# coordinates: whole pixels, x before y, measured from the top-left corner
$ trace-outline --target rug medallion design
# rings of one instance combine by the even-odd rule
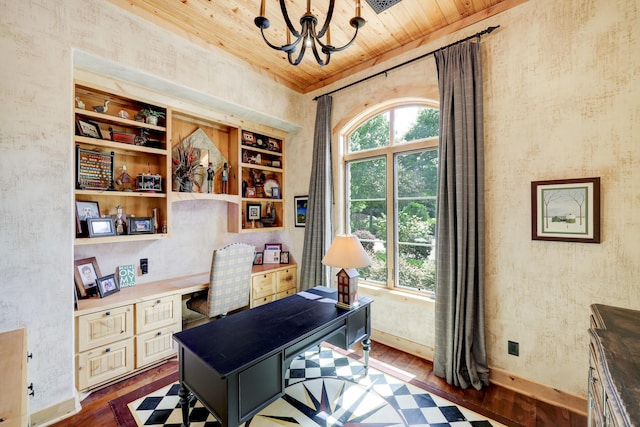
[[[242,426],[247,427],[280,427],[297,426],[314,427],[343,426],[348,427],[371,426],[490,427],[504,427],[504,425],[458,405],[383,371],[370,367],[368,376],[364,377],[364,368],[361,362],[324,346],[320,351],[308,351],[293,361],[285,377],[286,394],[265,408]],[[125,417],[119,416],[112,400],[111,404],[121,427],[181,427],[181,414],[178,395],[179,385],[174,382],[126,404],[131,416]],[[219,427],[220,425],[199,402],[195,401],[190,414],[191,427]]]

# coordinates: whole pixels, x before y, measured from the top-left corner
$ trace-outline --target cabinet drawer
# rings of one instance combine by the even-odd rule
[[[133,338],[129,338],[110,345],[97,348],[78,354],[77,359],[77,386],[79,390],[84,390],[88,388],[113,379],[132,371],[134,367],[133,344]]]
[[[136,369],[143,366],[173,355],[178,351],[172,334],[179,332],[181,329],[180,323],[175,325],[142,334],[136,336]]]
[[[252,276],[252,299],[255,300],[275,293],[275,273],[265,273]]]
[[[252,302],[251,308],[252,308],[271,302],[275,300],[274,296],[276,295],[272,294],[261,298],[253,299]]]
[[[297,288],[296,279],[296,268],[287,268],[287,269],[276,272],[276,279],[277,287],[276,292],[280,293],[286,290],[295,289]]]
[[[277,293],[276,295],[276,299],[279,299],[284,298],[288,296],[293,295],[296,293],[296,289],[294,288],[290,289],[288,289]]]
[[[180,295],[174,295],[142,302],[135,305],[136,313],[136,334],[147,332],[163,327],[173,325],[181,319],[181,302]]]
[[[98,312],[77,317],[77,340],[78,352],[82,352],[92,348],[106,345],[133,336],[133,305],[129,305],[112,309]]]

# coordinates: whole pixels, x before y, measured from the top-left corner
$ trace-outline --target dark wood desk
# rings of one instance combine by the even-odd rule
[[[251,418],[262,409],[284,394],[284,378],[291,361],[302,352],[325,341],[345,349],[362,341],[365,367],[368,363],[368,354],[370,347],[370,310],[373,299],[365,297],[360,298],[360,306],[349,311],[335,307],[336,291],[328,288],[315,288],[310,290],[175,334],[174,338],[178,344],[179,367],[181,388],[180,394],[184,427],[188,426],[189,400],[193,395],[214,415],[223,426],[237,426]]]

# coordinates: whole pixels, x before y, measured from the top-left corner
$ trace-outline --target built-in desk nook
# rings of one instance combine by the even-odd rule
[[[76,342],[76,386],[80,392],[93,389],[175,356],[177,349],[172,335],[182,330],[182,296],[208,289],[209,272],[196,274],[140,284],[125,288],[104,298],[95,297],[79,300],[75,314]],[[292,264],[266,264],[253,266],[249,307],[253,307],[297,293],[297,265]]]

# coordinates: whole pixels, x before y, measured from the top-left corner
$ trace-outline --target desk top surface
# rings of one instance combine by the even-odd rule
[[[174,338],[183,346],[195,354],[224,377],[240,370],[257,360],[287,346],[335,321],[339,321],[371,303],[373,299],[366,297],[360,297],[360,307],[350,310],[335,307],[337,291],[329,288],[315,288],[248,310],[244,311],[174,334]]]

